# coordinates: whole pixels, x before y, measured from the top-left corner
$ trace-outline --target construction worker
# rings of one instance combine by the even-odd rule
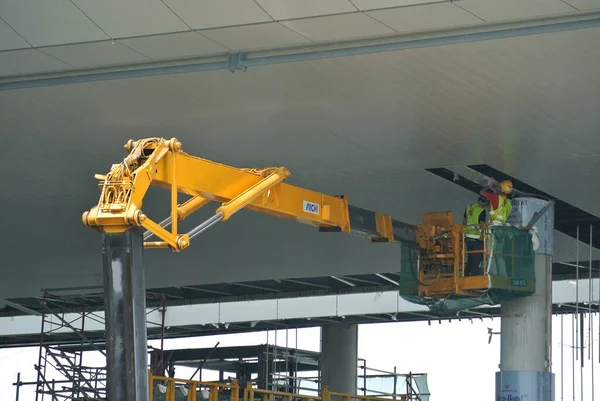
[[[466,225],[465,232],[465,243],[467,251],[483,251],[483,229],[479,226],[486,221],[486,209],[490,203],[486,197],[480,195],[476,203],[471,204],[466,207],[463,219],[463,224]],[[481,252],[467,254],[464,276],[482,275],[479,266],[483,259],[483,253]]]
[[[495,185],[490,185],[486,188],[481,189],[480,194],[489,200],[490,204],[490,209],[489,214],[491,225],[504,225],[512,210],[512,203],[508,197],[512,192],[514,186],[510,180],[505,180]]]
[[[480,191],[480,195],[486,197],[490,202],[489,221],[492,226],[505,226],[508,218],[512,210],[512,203],[508,197],[513,192],[513,183],[509,180],[504,180],[498,183],[492,177],[488,186]],[[493,248],[492,252],[504,253],[505,246],[509,245],[508,238],[504,235],[496,236],[497,232],[493,231],[490,234],[489,243]],[[490,267],[488,274],[507,277],[509,273],[504,257],[495,258],[493,263]],[[496,239],[492,246],[492,236]]]

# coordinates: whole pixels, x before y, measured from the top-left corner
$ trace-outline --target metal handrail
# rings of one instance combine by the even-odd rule
[[[166,382],[166,387],[167,387],[164,401],[176,401],[175,392],[177,384],[183,385],[187,388],[188,392],[186,401],[197,401],[198,388],[208,388],[209,392],[208,401],[219,401],[219,392],[226,390],[230,390],[230,396],[229,401],[239,401],[239,384],[236,380],[230,383],[225,383],[173,378],[162,376],[156,376],[149,373],[149,401],[154,401],[154,387],[155,381]]]

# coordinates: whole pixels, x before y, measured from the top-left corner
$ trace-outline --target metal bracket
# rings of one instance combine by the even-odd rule
[[[229,53],[227,57],[226,64],[226,69],[233,73],[237,70],[241,70],[246,71],[248,67],[244,65],[244,60],[248,59],[246,53],[237,52],[235,53]]]
[[[494,335],[498,335],[502,333],[498,332],[494,332],[492,328],[488,328],[488,333],[489,337],[488,340],[488,344],[491,344],[493,334]]]
[[[531,220],[527,225],[526,227],[529,228],[533,228],[533,227],[542,216],[548,211],[550,207],[551,207],[556,203],[552,200],[550,200],[539,212],[535,212]]]

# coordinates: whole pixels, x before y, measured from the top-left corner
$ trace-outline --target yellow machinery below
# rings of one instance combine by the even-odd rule
[[[149,401],[240,401],[240,386],[236,380],[229,383],[207,382],[156,376],[149,373]],[[331,401],[332,397],[344,401],[390,401],[390,399],[364,395],[351,394],[332,392],[325,385],[320,395],[307,395],[255,388],[249,382],[243,389],[243,401]],[[397,400],[402,401],[416,400],[420,398],[406,394],[400,394]]]
[[[284,183],[291,173],[286,167],[252,168],[237,168],[187,154],[182,149],[182,145],[177,139],[148,138],[127,142],[124,149],[130,153],[121,163],[113,165],[107,175],[97,175],[101,192],[98,204],[82,216],[83,224],[105,232],[123,232],[135,226],[142,226],[147,230],[144,236],[144,248],[167,248],[179,252],[188,247],[192,239],[216,223],[227,220],[243,208],[317,227],[320,231],[349,233],[365,237],[374,242],[402,243],[404,254],[413,255],[415,260],[403,261],[404,277],[417,283],[418,290],[412,287],[406,291],[406,295],[426,298],[443,299],[454,296],[478,297],[492,286],[487,267],[480,276],[464,277],[464,265],[469,253],[465,249],[465,225],[454,224],[451,212],[425,212],[422,224],[410,224],[393,220],[391,216],[349,205],[347,197],[329,195]],[[171,204],[169,216],[158,224],[142,211],[143,199],[151,185],[170,190]],[[220,203],[213,217],[186,233],[178,233],[178,223],[211,201]],[[494,235],[490,233],[501,228],[483,226],[486,231],[482,253],[485,268],[494,257],[492,247]],[[512,248],[512,255],[503,250],[505,257],[527,259],[527,275],[533,270],[533,255],[525,244],[525,250],[519,254]],[[528,276],[529,281],[524,285],[522,279],[505,288],[519,292],[530,292],[533,278]],[[190,196],[185,202],[179,204],[179,194]],[[504,281],[495,281],[504,284],[513,278],[508,271]],[[158,241],[147,241],[153,236],[158,237]]]
[[[83,224],[103,232],[103,264],[107,348],[107,398],[113,400],[145,401],[149,396],[145,356],[147,343],[146,331],[145,283],[142,248],[165,248],[178,252],[190,246],[192,239],[217,223],[226,221],[243,208],[257,212],[314,226],[320,231],[349,233],[366,238],[373,242],[399,243],[399,294],[411,302],[428,305],[431,310],[439,309],[442,313],[469,308],[480,303],[496,303],[500,300],[532,294],[535,287],[530,234],[516,227],[490,227],[485,230],[485,238],[483,275],[476,277],[464,277],[465,247],[464,226],[454,224],[451,213],[425,213],[422,224],[409,224],[395,220],[391,216],[349,205],[347,197],[328,195],[284,183],[291,173],[286,167],[252,168],[237,168],[186,154],[177,139],[147,138],[134,141],[130,139],[125,146],[128,155],[105,175],[97,175],[101,192],[98,203],[82,216]],[[151,185],[170,191],[170,211],[168,217],[157,223],[142,210],[145,197]],[[214,215],[187,233],[179,232],[179,222],[210,202],[220,203]],[[189,197],[183,203],[179,202],[180,193]]]

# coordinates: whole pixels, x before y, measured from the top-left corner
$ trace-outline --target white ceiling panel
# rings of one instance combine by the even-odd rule
[[[600,186],[595,185],[600,164],[600,139],[598,135],[598,105],[600,101],[600,28],[356,56],[315,60],[249,68],[247,72],[210,71],[0,92],[0,120],[5,131],[10,133],[10,150],[2,154],[1,202],[9,211],[5,224],[14,228],[0,236],[4,251],[0,272],[0,297],[37,295],[40,288],[103,284],[97,232],[81,225],[81,213],[96,204],[99,194],[94,174],[104,172],[125,156],[122,146],[130,137],[177,136],[188,153],[240,167],[287,166],[292,172],[288,183],[331,194],[346,194],[353,205],[390,214],[400,221],[419,222],[423,212],[452,210],[457,221],[476,195],[423,169],[485,163],[593,214],[600,215]],[[264,279],[398,271],[398,247],[384,244],[380,246],[349,235],[325,235],[308,226],[241,210],[229,223],[213,227],[176,258],[168,250],[152,252],[146,264],[148,288],[176,285]],[[573,238],[556,235],[556,261],[573,261]],[[19,223],[20,215],[53,227],[53,236]],[[149,201],[143,207],[150,217],[162,220],[166,209]],[[215,212],[212,205],[186,223],[191,228]],[[36,66],[41,61],[29,58],[23,66]],[[236,235],[235,246],[227,248],[231,235]],[[69,252],[55,252],[68,242]],[[209,268],[199,271],[200,258]],[[600,239],[600,230],[594,229],[594,238]],[[7,63],[0,57],[0,69]],[[40,168],[46,175],[40,181]]]
[[[0,16],[33,46],[45,46],[98,40],[109,39],[104,33],[69,0],[29,0],[27,1],[0,1]]]
[[[441,2],[445,2],[449,0],[353,0],[353,4],[362,11],[368,10],[372,10],[384,8],[389,8],[406,6],[423,4]]]
[[[348,38],[362,37],[394,33],[394,31],[370,17],[362,13],[351,13],[332,16],[300,19],[280,22],[284,25],[306,37],[314,41],[321,41],[336,40]]]
[[[161,0],[129,0],[125,1],[115,0],[72,0],[76,5],[108,34],[112,38],[119,38],[190,30]]]
[[[308,39],[278,23],[272,23],[260,24],[226,28],[202,31],[202,35],[232,50],[243,50],[274,47],[295,44],[310,42]]]
[[[257,23],[273,21],[253,0],[164,0],[165,3],[188,25],[193,29],[203,29]]]
[[[61,70],[70,68],[70,66],[35,49],[25,49],[12,51],[0,52],[0,75],[4,76],[11,75],[20,75],[43,72]]]
[[[399,32],[416,31],[444,28],[465,25],[478,24],[482,21],[468,12],[450,3],[438,3],[421,6],[404,7],[368,12],[367,14]]]
[[[151,59],[159,59],[189,57],[217,53],[227,52],[226,48],[202,36],[196,32],[186,32],[180,33],[159,35],[127,39],[119,41],[128,47],[135,50]]]
[[[28,48],[31,46],[27,42],[14,31],[10,26],[0,19],[0,50],[8,50]]]
[[[321,0],[256,0],[256,2],[276,20],[281,20],[317,16],[321,16],[331,14],[344,13],[357,11],[356,7],[348,0],[329,0],[325,1]]]
[[[461,0],[456,2],[457,5],[474,14],[488,22],[513,19],[527,18],[546,15],[574,12],[577,10],[560,0],[504,0],[500,1],[494,0]]]
[[[44,48],[42,51],[74,67],[90,67],[146,61],[148,61],[148,58],[124,46],[117,42],[106,41],[104,42],[97,42]]]
[[[565,2],[580,10],[584,10],[599,9],[600,7],[600,1],[598,0],[569,0],[565,1]]]

